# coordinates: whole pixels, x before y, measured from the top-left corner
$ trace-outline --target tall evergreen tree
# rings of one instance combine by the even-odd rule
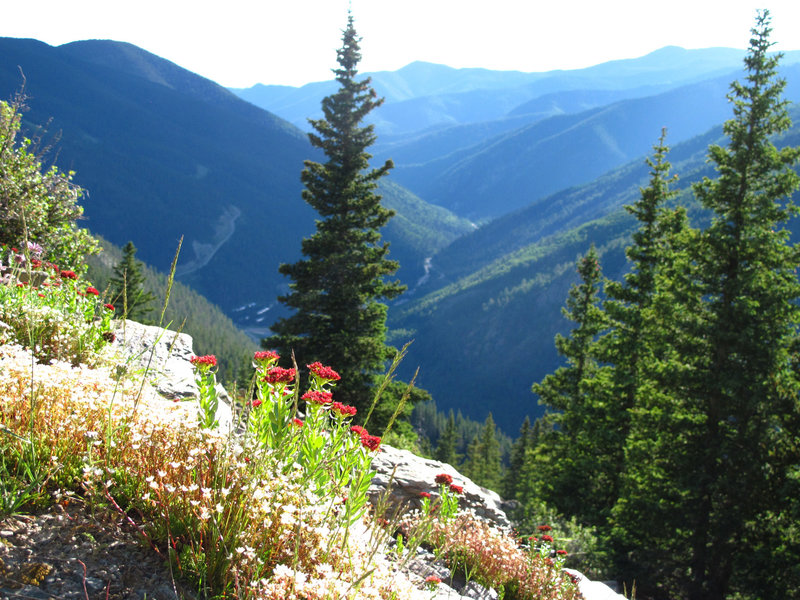
[[[772,544],[763,544],[766,529],[775,516],[787,514],[796,507],[787,491],[797,487],[799,388],[797,362],[800,287],[795,270],[800,262],[800,248],[790,243],[786,222],[798,211],[789,198],[798,186],[798,175],[790,168],[800,157],[800,148],[777,149],[770,138],[790,127],[785,101],[780,98],[785,84],[777,75],[779,55],[769,55],[769,12],[759,12],[746,60],[746,81],[733,83],[730,96],[735,116],[724,125],[728,146],[710,146],[709,153],[720,177],[701,181],[693,190],[703,206],[714,212],[709,228],[693,238],[686,252],[695,277],[685,289],[680,313],[694,316],[678,320],[681,328],[672,334],[683,366],[668,382],[668,393],[659,404],[641,405],[639,421],[628,445],[631,451],[649,442],[648,465],[639,467],[616,514],[621,528],[632,526],[646,509],[653,531],[670,532],[682,547],[661,545],[658,557],[652,553],[631,559],[642,573],[653,567],[668,577],[666,587],[650,592],[660,597],[719,600],[737,592],[741,597],[784,598],[798,588],[774,589],[769,561],[752,561],[745,548],[760,548],[775,560],[785,558],[786,534],[775,530]]]
[[[536,453],[538,481],[534,485],[540,497],[566,515],[583,515],[591,522],[599,521],[598,511],[608,502],[600,499],[608,493],[609,483],[604,477],[605,469],[598,469],[598,462],[603,459],[598,450],[605,445],[598,424],[603,419],[605,407],[599,396],[602,392],[597,383],[601,370],[605,368],[597,363],[597,336],[607,328],[607,318],[599,303],[599,294],[602,276],[596,248],[592,245],[586,254],[576,262],[581,283],[571,286],[563,314],[576,324],[568,337],[557,335],[555,342],[558,353],[567,359],[567,364],[532,386],[532,390],[549,410],[543,419]]]
[[[457,452],[458,436],[458,431],[455,420],[455,416],[451,408],[449,412],[447,423],[439,438],[435,452],[433,457],[438,461],[455,466],[458,462],[459,456]]]
[[[135,320],[144,321],[152,310],[151,304],[156,298],[151,292],[144,289],[145,278],[143,272],[143,264],[135,258],[137,248],[130,240],[123,249],[123,257],[113,270],[114,274],[109,280],[110,292],[110,300],[115,308],[115,315],[120,318],[125,317]]]
[[[362,419],[372,399],[371,390],[376,378],[394,351],[385,344],[387,307],[379,301],[395,298],[405,289],[401,284],[384,279],[397,271],[398,264],[388,259],[388,243],[381,243],[380,230],[395,213],[381,205],[381,197],[374,192],[378,182],[393,166],[390,160],[378,169],[369,169],[370,154],[365,150],[375,141],[373,126],[362,124],[366,115],[382,103],[370,86],[370,78],[357,80],[357,68],[361,55],[352,15],[349,15],[341,47],[337,52],[338,69],[333,69],[340,89],[322,100],[323,119],[309,121],[315,131],[308,135],[312,145],[323,150],[328,160],[323,164],[307,160],[301,178],[304,184],[303,197],[320,215],[314,234],[301,242],[304,259],[292,264],[282,264],[279,271],[292,279],[290,293],[278,299],[295,313],[279,320],[272,327],[273,335],[262,341],[264,348],[274,348],[287,357],[294,351],[300,366],[318,360],[336,369],[342,378],[336,389],[337,398],[356,407]]]
[[[601,362],[608,366],[594,386],[595,401],[602,403],[603,409],[594,423],[597,433],[596,471],[603,473],[607,488],[592,502],[597,512],[589,520],[596,525],[603,525],[617,501],[625,462],[625,448],[630,428],[631,415],[640,393],[652,394],[645,371],[652,364],[655,351],[652,332],[655,322],[650,315],[650,308],[656,292],[656,279],[663,262],[669,255],[666,247],[674,236],[675,223],[683,224],[681,208],[674,214],[668,214],[666,204],[675,194],[669,190],[670,164],[667,160],[666,129],[663,129],[652,156],[646,160],[651,169],[648,187],[641,189],[638,201],[624,208],[637,219],[639,224],[625,253],[631,268],[621,282],[608,280],[603,287],[606,297],[603,306],[610,328],[598,341],[595,352]]]
[[[520,478],[528,452],[532,449],[535,442],[534,438],[534,434],[531,427],[530,419],[527,415],[521,427],[519,437],[514,443],[511,450],[509,460],[509,467],[503,479],[502,491],[503,495],[506,499],[516,499],[519,488]]]
[[[502,480],[503,472],[501,451],[497,436],[496,425],[490,412],[485,421],[479,436],[474,437],[467,450],[467,454],[463,468],[464,473],[478,484],[498,492]]]

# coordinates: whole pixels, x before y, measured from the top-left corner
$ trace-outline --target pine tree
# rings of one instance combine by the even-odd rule
[[[604,446],[602,431],[597,425],[603,419],[605,407],[602,395],[603,367],[598,364],[596,357],[598,335],[607,328],[607,319],[598,301],[602,275],[596,250],[593,244],[585,255],[576,262],[581,281],[570,289],[563,314],[577,325],[567,338],[558,334],[555,341],[559,354],[566,358],[568,363],[532,386],[532,391],[539,396],[539,401],[548,407],[548,413],[541,419],[539,443],[535,453],[538,466],[536,470],[538,481],[529,486],[538,489],[538,496],[566,515],[582,515],[591,523],[601,520],[600,509],[609,503],[603,497],[608,493],[609,483],[603,476],[607,469],[598,469],[599,462],[605,458],[597,451]]]
[[[458,431],[455,420],[455,416],[451,408],[449,412],[448,419],[444,429],[441,434],[433,457],[438,461],[455,466],[458,462],[459,458],[457,451],[458,435]]]
[[[143,263],[135,259],[137,249],[131,240],[123,248],[123,256],[119,263],[113,268],[114,276],[109,280],[110,292],[110,302],[115,306],[115,315],[119,318],[128,318],[144,322],[147,316],[152,310],[150,305],[156,298],[151,292],[144,289]]]
[[[309,134],[310,144],[323,150],[328,160],[323,164],[307,160],[301,176],[304,186],[303,197],[320,215],[314,234],[301,242],[304,259],[292,264],[282,264],[279,271],[292,279],[291,292],[278,300],[296,312],[272,325],[273,335],[262,341],[264,348],[274,348],[287,358],[293,351],[300,366],[319,360],[337,370],[342,378],[336,389],[337,400],[356,406],[362,419],[372,400],[371,390],[376,378],[395,351],[385,344],[387,307],[379,300],[389,300],[401,294],[405,286],[384,279],[397,271],[398,264],[388,259],[388,243],[380,243],[380,230],[395,213],[381,206],[381,197],[374,192],[378,182],[393,166],[390,160],[378,169],[369,169],[370,155],[365,151],[375,140],[373,126],[361,124],[367,115],[382,103],[370,86],[370,79],[357,80],[357,67],[361,57],[352,15],[349,15],[342,46],[337,52],[338,69],[333,69],[340,89],[322,100],[323,119],[309,121],[315,131]]]
[[[502,490],[503,496],[507,499],[517,499],[517,494],[519,487],[520,478],[528,452],[532,449],[535,442],[533,432],[531,426],[530,419],[527,415],[520,429],[519,438],[515,441],[512,447],[509,459],[509,467],[503,480]]]
[[[785,84],[777,75],[779,55],[769,56],[769,15],[765,10],[758,15],[745,64],[746,81],[733,83],[730,96],[735,116],[724,125],[728,146],[711,146],[708,153],[720,176],[716,179],[707,178],[694,187],[696,197],[714,214],[708,228],[691,238],[676,275],[688,264],[694,277],[686,283],[663,282],[676,304],[677,327],[669,334],[680,354],[672,361],[660,360],[671,376],[663,379],[665,394],[660,401],[641,404],[629,444],[629,456],[648,457],[628,478],[628,489],[617,510],[617,521],[631,539],[637,534],[631,529],[644,521],[642,514],[649,510],[650,529],[641,536],[642,547],[655,543],[653,551],[627,556],[640,573],[657,571],[663,583],[661,594],[677,598],[720,600],[729,596],[783,598],[797,590],[797,580],[777,590],[773,583],[773,565],[782,560],[786,564],[791,531],[768,530],[771,523],[782,523],[795,507],[790,489],[796,493],[798,456],[797,432],[800,413],[797,361],[800,287],[795,270],[800,260],[800,248],[790,243],[786,223],[798,211],[789,198],[798,187],[798,176],[789,168],[800,159],[800,148],[777,149],[770,138],[790,127],[785,101],[780,98]],[[765,558],[756,561],[746,548],[762,550]]]
[[[474,481],[480,485],[496,491],[500,489],[503,474],[502,459],[499,443],[497,439],[496,425],[490,412],[485,421],[479,436],[475,436],[468,447],[466,459],[463,468],[464,473]]]
[[[603,525],[618,499],[625,460],[625,449],[630,427],[631,416],[641,393],[651,395],[653,391],[648,383],[648,371],[657,350],[653,335],[655,321],[652,316],[651,305],[656,294],[656,281],[663,262],[670,256],[667,247],[675,235],[676,224],[686,223],[679,218],[685,212],[670,213],[665,205],[675,194],[669,190],[670,164],[666,159],[669,148],[665,145],[666,129],[662,129],[661,136],[654,148],[654,156],[646,160],[651,169],[648,187],[640,189],[639,201],[624,208],[637,219],[639,224],[625,253],[631,268],[621,281],[605,281],[603,309],[609,321],[609,330],[598,340],[595,352],[601,362],[607,364],[601,384],[594,388],[602,387],[603,411],[596,415],[596,470],[604,475],[606,485],[600,497],[596,496],[593,502],[597,512],[591,520],[595,525]],[[604,504],[598,504],[602,497]]]

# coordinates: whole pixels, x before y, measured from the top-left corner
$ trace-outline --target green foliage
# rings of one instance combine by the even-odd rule
[[[381,206],[381,197],[374,192],[378,182],[393,167],[390,160],[378,169],[368,169],[370,155],[365,151],[375,139],[372,126],[361,126],[366,115],[382,103],[369,86],[369,79],[357,81],[357,68],[361,55],[351,15],[337,57],[339,68],[335,70],[339,90],[322,101],[324,118],[310,121],[316,132],[308,135],[312,145],[323,150],[329,161],[323,164],[307,160],[301,176],[304,185],[303,198],[320,216],[315,234],[302,241],[303,261],[282,264],[279,271],[292,279],[291,292],[278,299],[295,313],[279,320],[272,327],[273,335],[262,341],[264,348],[277,348],[285,358],[294,355],[301,366],[318,360],[335,368],[342,376],[343,383],[337,390],[337,398],[356,407],[363,416],[371,402],[376,378],[395,351],[385,344],[387,307],[378,300],[396,298],[405,286],[384,280],[398,269],[398,263],[387,259],[388,243],[380,243],[380,228],[387,224],[394,212]]]
[[[690,279],[670,286],[684,296],[672,295],[680,312],[693,317],[679,319],[672,346],[681,350],[678,369],[673,356],[661,357],[658,367],[672,371],[664,394],[653,397],[639,410],[637,429],[629,444],[638,461],[628,479],[629,487],[617,510],[622,539],[631,540],[635,523],[643,523],[641,499],[662,498],[661,509],[646,535],[659,551],[676,550],[675,556],[657,557],[665,584],[672,594],[694,598],[724,598],[732,592],[763,597],[769,582],[742,584],[753,572],[736,561],[742,545],[757,544],[761,535],[758,524],[792,509],[785,494],[799,457],[795,434],[800,416],[798,397],[800,390],[795,354],[798,347],[800,284],[796,275],[800,249],[790,242],[786,224],[798,212],[790,197],[800,184],[800,178],[791,168],[800,158],[800,148],[777,149],[770,138],[790,127],[787,104],[781,97],[785,83],[776,75],[780,55],[769,55],[769,15],[763,10],[758,16],[746,61],[746,80],[732,84],[729,96],[735,115],[723,127],[730,143],[710,146],[709,155],[720,176],[695,184],[696,198],[713,213],[711,223],[686,246]],[[665,541],[666,531],[685,531],[685,546],[679,549]],[[654,565],[654,556],[635,558],[629,553],[635,571],[642,572]],[[657,431],[663,440],[647,450],[649,468],[641,465],[644,443]],[[786,560],[786,549],[775,548],[771,553]],[[780,598],[790,590],[771,590]],[[678,570],[689,566],[688,577]]]
[[[456,427],[455,416],[452,410],[449,413],[446,427],[439,437],[433,457],[438,461],[452,465],[458,464],[459,456],[457,452],[458,432]]]
[[[668,169],[663,135],[651,162],[651,182],[630,210],[640,223],[626,252],[631,269],[622,282],[607,282],[604,308],[606,327],[573,330],[568,344],[561,337],[556,343],[570,364],[544,380],[537,390],[547,403],[562,411],[549,417],[555,428],[543,432],[522,468],[531,478],[529,498],[542,498],[565,514],[600,527],[609,540],[616,574],[629,584],[635,581],[640,597],[704,599],[796,597],[798,549],[789,539],[797,526],[796,500],[800,380],[796,356],[800,343],[800,284],[795,270],[800,262],[800,247],[791,243],[787,223],[798,211],[790,198],[800,185],[800,177],[791,169],[800,158],[800,147],[776,148],[772,139],[790,126],[786,103],[780,99],[785,83],[776,76],[779,55],[769,56],[769,13],[759,14],[747,58],[745,83],[734,82],[729,96],[735,115],[724,125],[727,145],[712,144],[707,151],[718,174],[694,184],[695,197],[712,218],[701,231],[689,227],[685,209],[669,210]],[[574,487],[578,501],[559,500],[551,481],[556,467],[569,472],[562,493]],[[581,324],[589,312],[576,310],[577,287],[568,299],[568,315]],[[765,561],[743,560],[742,548],[761,550]],[[787,566],[776,584],[767,563]],[[595,362],[582,369],[584,352]],[[775,537],[764,543],[766,529]]]
[[[3,245],[0,249],[0,264],[7,263],[14,266],[7,269],[5,280],[0,285],[0,321],[4,324],[3,341],[14,342],[29,349],[38,361],[62,360],[74,365],[94,363],[100,350],[110,341],[109,333],[113,312],[99,299],[99,291],[70,270],[59,270],[57,266],[40,261],[37,253],[22,254]]]
[[[467,452],[469,443],[474,439],[481,436],[486,424],[464,416],[460,410],[455,412],[452,425],[450,421],[450,415],[453,411],[446,413],[439,411],[434,400],[416,403],[411,418],[411,424],[419,436],[421,445],[429,445],[437,449],[441,445],[450,444],[443,437],[450,435],[455,439],[455,458],[452,462],[444,460],[453,466],[459,468]],[[495,437],[500,446],[502,462],[505,464],[512,446],[512,439],[499,429],[495,429]],[[455,433],[447,433],[450,429],[455,429]],[[434,455],[435,460],[443,460]]]
[[[233,323],[220,309],[188,286],[176,280],[171,289],[165,316],[165,325],[191,335],[193,339],[193,349],[197,355],[219,354],[218,375],[230,391],[234,380],[241,390],[248,386],[252,371],[252,356],[258,345],[239,329]],[[123,261],[123,250],[98,236],[103,253],[88,259],[88,275],[100,291],[109,289],[111,280],[114,276],[114,267]],[[144,263],[140,263],[144,282],[144,293],[150,293],[162,303],[166,295],[168,283],[168,276]]]
[[[565,514],[581,514],[590,524],[600,523],[612,500],[607,496],[615,490],[610,478],[616,465],[609,464],[608,440],[597,435],[598,425],[606,422],[606,413],[611,400],[600,383],[607,376],[608,367],[599,364],[597,358],[597,336],[608,327],[607,317],[599,305],[599,294],[602,277],[596,249],[592,245],[586,255],[579,259],[577,265],[580,283],[571,287],[564,315],[576,324],[568,337],[556,335],[556,347],[568,363],[532,386],[532,390],[550,410],[543,419],[536,454],[529,457],[538,460],[538,468],[533,470],[540,489],[539,496]]]
[[[475,436],[468,446],[465,461],[461,468],[464,474],[478,484],[499,492],[503,474],[502,457],[499,443],[496,436],[496,426],[490,412],[485,421],[480,436]]]
[[[114,276],[109,280],[110,292],[110,303],[115,306],[115,315],[121,318],[127,318],[148,324],[148,317],[153,309],[151,305],[155,300],[155,295],[143,288],[145,280],[142,272],[143,262],[135,260],[136,248],[132,241],[129,241],[123,249],[123,257],[114,268]]]
[[[35,153],[36,145],[32,139],[21,137],[20,130],[23,112],[25,108],[24,97],[19,93],[11,102],[0,101],[0,242],[13,246],[23,247],[28,242],[36,243],[44,249],[43,257],[65,269],[72,269],[82,274],[84,268],[84,257],[97,252],[97,242],[84,230],[77,227],[76,222],[84,213],[78,202],[84,191],[72,182],[73,172],[63,173],[54,164],[48,168],[43,164],[42,157]]]

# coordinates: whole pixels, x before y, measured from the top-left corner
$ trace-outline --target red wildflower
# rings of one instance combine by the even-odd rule
[[[541,538],[542,541],[545,542],[549,543],[553,543],[554,541],[553,537],[549,535],[543,535]]]
[[[350,431],[355,433],[363,437],[364,435],[368,435],[368,433],[366,429],[362,426],[358,425],[355,425],[351,426]]]
[[[318,377],[330,381],[335,381],[340,379],[340,375],[330,367],[324,366],[319,362],[314,362],[314,363],[306,365],[308,369]]]
[[[77,279],[77,275],[74,271],[68,270],[64,270],[60,272],[60,276],[65,279],[70,279],[75,280]]]
[[[258,351],[254,353],[254,360],[258,362],[263,362],[276,361],[279,359],[279,355],[276,352],[267,350],[269,351]]]
[[[115,307],[111,304],[107,304],[109,303],[105,304],[104,303],[104,307],[109,310],[112,311],[116,310],[115,309]]]
[[[307,402],[312,402],[321,405],[326,405],[332,402],[332,392],[316,391],[309,391],[304,394],[301,398]]]
[[[273,384],[280,383],[290,383],[294,381],[296,372],[293,368],[286,369],[279,367],[273,367],[268,372],[263,381]]]
[[[442,582],[441,578],[435,575],[430,575],[425,578],[425,583],[431,585],[438,585]]]
[[[339,402],[333,402],[331,409],[336,412],[343,416],[354,416],[358,410],[355,407],[343,404]]]
[[[263,400],[257,399],[252,401],[251,402],[250,404],[251,408],[255,408],[261,405]]]
[[[292,424],[293,424],[299,428],[303,427],[304,422],[300,419],[295,417],[291,420]]]
[[[462,494],[463,492],[463,486],[458,485],[454,484],[450,484],[450,491],[456,494]]]
[[[431,498],[431,494],[427,492],[424,491],[419,493],[420,497],[425,498]]]
[[[376,451],[379,447],[381,442],[381,437],[367,434],[361,436],[361,442],[364,447],[372,451]]]
[[[86,294],[90,294],[92,295],[99,296],[99,291],[95,288],[91,286],[90,286],[85,289]]]
[[[31,264],[33,268],[40,268],[42,265],[42,261],[38,259],[34,258],[31,259]]]
[[[453,480],[452,476],[448,474],[444,473],[439,473],[441,474],[436,475],[435,480],[436,483],[442,485],[448,485],[452,484]]]
[[[44,298],[45,296],[45,294],[44,294],[40,292],[39,291],[38,296]]]
[[[567,555],[567,551],[562,549],[558,550],[555,553],[561,556],[565,556]]]
[[[552,529],[552,527],[548,525],[541,525],[537,527],[540,532],[545,532],[553,530]]]
[[[199,365],[216,366],[218,361],[214,355],[206,355],[204,356],[192,356],[190,360],[191,364],[195,365]]]

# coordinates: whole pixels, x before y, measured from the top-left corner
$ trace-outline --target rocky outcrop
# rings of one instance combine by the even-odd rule
[[[511,524],[505,512],[503,501],[497,493],[479,486],[461,474],[451,465],[433,460],[422,458],[409,451],[382,445],[372,462],[372,466],[376,473],[369,491],[371,500],[375,501],[389,487],[389,502],[392,507],[410,509],[419,508],[421,504],[421,492],[433,493],[438,491],[438,486],[435,482],[435,478],[439,473],[451,474],[454,483],[463,487],[463,493],[459,498],[461,508],[470,509],[477,515],[504,529],[510,528]]]
[[[460,508],[471,510],[478,516],[503,529],[510,529],[511,525],[506,513],[507,506],[498,494],[476,484],[448,464],[420,457],[409,451],[382,445],[373,460],[372,466],[376,473],[369,490],[370,500],[374,503],[388,490],[389,504],[404,511],[421,507],[421,492],[434,493],[438,491],[435,476],[442,473],[450,474],[455,484],[464,487],[460,498]],[[139,374],[166,401],[197,399],[198,392],[190,359],[194,355],[191,336],[128,320],[116,323],[114,344],[119,356],[118,367],[134,375]],[[470,581],[460,579],[452,573],[445,563],[421,548],[405,568],[422,579],[432,574],[443,581],[432,593],[432,600],[495,600],[499,597],[497,592]],[[575,577],[585,600],[624,600],[624,596],[617,594],[606,585],[588,579],[577,571],[571,571]],[[224,428],[233,422],[230,399],[220,385],[218,389],[221,400],[217,417]]]
[[[116,338],[113,345],[118,354],[117,368],[125,370],[129,375],[142,377],[163,398],[176,401],[198,399],[198,392],[194,368],[190,361],[194,355],[192,337],[184,333],[179,333],[154,326],[147,326],[131,320],[115,321],[114,333]],[[220,399],[217,418],[223,430],[229,428],[233,421],[230,398],[220,384],[216,389]]]

